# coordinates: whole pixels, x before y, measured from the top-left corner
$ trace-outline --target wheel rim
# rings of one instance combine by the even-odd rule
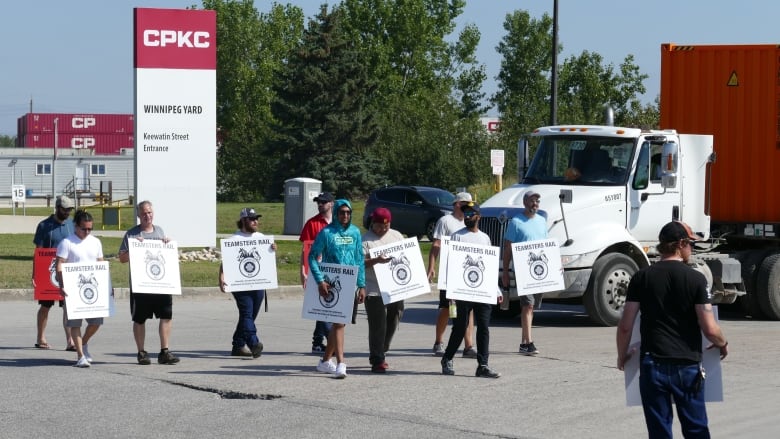
[[[602,293],[604,299],[609,308],[615,311],[619,311],[624,306],[628,287],[631,277],[629,271],[622,267],[618,267],[610,273],[606,280]]]

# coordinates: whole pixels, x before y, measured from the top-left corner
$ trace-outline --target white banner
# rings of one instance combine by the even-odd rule
[[[430,285],[418,241],[414,238],[409,238],[404,240],[370,249],[369,256],[373,258],[382,255],[391,259],[388,263],[375,264],[373,268],[375,272],[384,304],[388,304],[424,294],[430,293]]]
[[[129,261],[130,265],[131,289],[135,293],[181,295],[181,285],[178,248],[176,240],[165,243],[161,240],[148,239],[143,241],[133,238],[128,238]]]
[[[438,258],[439,262],[437,280],[437,288],[440,290],[447,290],[447,263],[449,254],[449,250],[450,236],[443,236],[440,241],[440,250]]]
[[[640,348],[641,342],[640,329],[641,313],[637,313],[628,350],[635,352],[624,365],[624,379],[626,391],[626,406],[642,406],[639,386]],[[702,333],[702,364],[706,373],[704,398],[706,402],[719,402],[724,400],[723,391],[722,372],[719,349],[715,348],[709,350],[705,349],[711,344]],[[715,318],[718,322],[718,306],[713,306]]]
[[[320,263],[320,267],[325,276],[325,280],[329,285],[327,297],[320,296],[317,283],[310,277],[306,284],[302,313],[302,317],[306,319],[346,324],[351,323],[356,289],[358,267],[326,263]]]
[[[491,304],[497,304],[497,296],[500,292],[498,284],[499,256],[499,248],[457,241],[450,241],[447,266],[447,289],[446,298],[450,299]]]
[[[553,239],[520,242],[512,244],[513,265],[518,296],[563,290],[565,286],[559,248],[557,242]]]
[[[235,236],[221,240],[222,265],[226,284],[225,291],[230,292],[274,289],[278,288],[278,281],[275,250],[273,250],[274,236],[268,236],[256,238],[250,237]]]
[[[106,317],[110,316],[113,307],[111,293],[111,285],[109,269],[109,263],[105,261],[96,262],[62,263],[62,274],[64,289],[67,295],[65,298],[68,318],[75,319]]]

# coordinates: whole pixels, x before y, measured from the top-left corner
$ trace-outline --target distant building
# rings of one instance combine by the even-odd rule
[[[494,133],[500,130],[500,119],[495,117],[481,117],[480,120],[482,124],[489,133]]]
[[[134,147],[134,116],[130,114],[96,114],[36,113],[28,113],[18,118],[17,125],[17,147],[30,148],[49,148],[83,150],[88,150],[95,155],[120,155],[122,151]]]

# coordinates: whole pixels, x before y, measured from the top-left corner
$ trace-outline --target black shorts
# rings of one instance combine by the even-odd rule
[[[55,300],[41,300],[37,302],[43,307],[47,308],[51,308],[54,304]],[[59,305],[61,308],[64,307],[64,300],[59,300]]]
[[[438,308],[440,309],[444,309],[449,307],[449,299],[446,298],[446,290],[439,290],[439,304]]]
[[[148,319],[155,317],[159,319],[172,319],[172,296],[161,294],[150,294],[130,293],[130,304],[132,321],[136,323],[143,324]]]

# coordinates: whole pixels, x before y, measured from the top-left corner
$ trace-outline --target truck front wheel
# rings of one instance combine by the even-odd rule
[[[758,301],[765,316],[772,320],[780,320],[780,254],[773,254],[764,259],[759,268],[758,273],[758,283],[756,291]]]
[[[638,271],[638,265],[629,257],[620,253],[612,253],[599,258],[594,264],[589,284],[583,299],[585,308],[592,321],[604,326],[615,326],[619,321],[626,296],[628,285],[632,276]]]

